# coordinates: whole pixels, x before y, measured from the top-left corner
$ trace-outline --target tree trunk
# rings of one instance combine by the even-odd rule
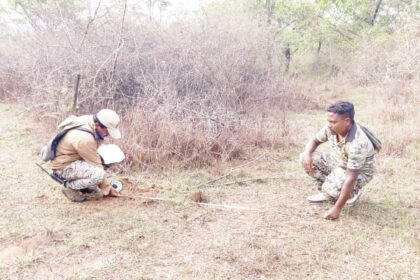
[[[317,71],[319,67],[320,53],[320,51],[322,46],[322,42],[320,39],[318,42],[318,45],[316,53],[316,59],[313,65],[312,70],[313,71]]]
[[[77,74],[74,87],[74,94],[72,110],[72,114],[77,116],[78,114],[78,108],[77,101],[79,89],[79,85],[81,76],[80,74]]]
[[[270,24],[271,24],[272,12],[272,5],[271,0],[265,0],[265,6],[267,13],[267,23]]]
[[[378,14],[382,0],[378,0],[374,14],[371,20],[370,24],[373,26],[376,18]]]
[[[285,57],[286,59],[286,63],[285,72],[288,73],[289,71],[290,62],[291,58],[291,52],[289,43],[288,43],[286,48],[284,52]]]

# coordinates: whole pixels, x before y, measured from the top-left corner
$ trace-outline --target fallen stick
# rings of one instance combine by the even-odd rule
[[[257,181],[262,180],[260,181],[267,180],[272,180],[279,179],[283,178],[279,176],[277,177],[267,177],[255,178],[243,180],[229,182],[221,184],[222,185],[226,185],[239,184],[248,182]]]

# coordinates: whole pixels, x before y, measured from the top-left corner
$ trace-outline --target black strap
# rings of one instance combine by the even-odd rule
[[[85,128],[81,127],[75,127],[75,129],[89,133],[95,138],[95,134],[89,130]]]
[[[54,155],[54,159],[56,157],[56,153],[57,147],[62,138],[67,134],[67,132],[73,129],[75,129],[86,132],[90,133],[94,138],[96,140],[95,134],[93,133],[89,130],[85,128],[81,127],[81,125],[80,125],[78,126],[77,126],[66,129],[63,130],[56,135],[52,143],[52,150]]]

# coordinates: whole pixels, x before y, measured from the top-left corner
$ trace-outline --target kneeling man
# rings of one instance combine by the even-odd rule
[[[365,185],[372,179],[375,168],[374,156],[375,154],[375,149],[371,141],[362,128],[354,120],[354,105],[348,102],[339,101],[328,108],[327,118],[328,122],[306,145],[305,150],[301,155],[301,163],[309,175],[318,181],[320,193],[312,196],[308,197],[308,201],[312,203],[323,202],[329,200],[334,200],[335,204],[322,216],[326,219],[334,219],[338,218],[344,205],[352,205],[357,201],[361,194],[361,188]],[[315,151],[320,144],[328,141],[330,143],[331,153],[330,155],[323,154]]]
[[[74,202],[81,202],[85,201],[87,197],[100,198],[104,196],[119,196],[118,191],[111,187],[106,178],[103,161],[97,151],[105,137],[110,136],[115,139],[122,138],[118,127],[120,119],[114,110],[107,109],[103,109],[94,115],[86,115],[78,117],[70,116],[59,125],[59,130],[70,129],[60,141],[56,150],[56,156],[51,162],[51,166],[55,174],[66,181],[65,185],[62,189],[63,194],[70,200]]]

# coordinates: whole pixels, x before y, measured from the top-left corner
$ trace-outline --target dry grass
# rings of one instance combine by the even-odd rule
[[[0,191],[0,278],[5,279],[244,279],[327,279],[339,277],[345,279],[415,279],[420,273],[420,231],[419,114],[418,37],[409,35],[404,44],[392,43],[381,53],[373,48],[351,66],[352,71],[325,82],[312,81],[306,90],[314,99],[308,100],[289,87],[280,88],[278,96],[261,94],[264,102],[248,99],[246,114],[242,118],[239,110],[222,114],[223,119],[210,120],[206,110],[184,115],[182,110],[171,110],[177,98],[165,100],[172,106],[157,106],[159,98],[125,113],[126,124],[123,128],[129,140],[121,145],[131,158],[129,163],[133,169],[147,170],[140,173],[129,172],[125,166],[115,169],[112,178],[126,177],[125,194],[132,196],[144,194],[162,197],[167,201],[153,202],[138,198],[107,199],[78,204],[68,202],[55,184],[31,163],[37,161],[39,146],[46,140],[38,124],[49,120],[51,125],[68,111],[68,90],[61,92],[67,99],[56,109],[57,115],[42,116],[34,121],[27,116],[28,109],[15,105],[0,105],[0,171],[3,182]],[[320,97],[325,104],[338,99],[347,99],[355,104],[357,118],[373,126],[384,143],[383,151],[377,155],[377,173],[373,181],[365,187],[360,203],[353,208],[345,209],[338,221],[323,221],[321,215],[331,205],[308,205],[304,198],[316,190],[297,162],[297,158],[305,143],[325,121],[325,112],[318,110],[315,101]],[[201,190],[210,203],[246,206],[257,210],[238,211],[199,206],[191,203],[188,198],[196,190]],[[283,97],[291,93],[294,98],[286,104]],[[182,61],[188,61],[188,52],[181,53]],[[1,77],[3,85],[14,88]],[[215,116],[219,115],[221,107],[216,107]],[[233,72],[239,78],[244,72]],[[225,126],[216,123],[228,120]],[[160,93],[154,88],[148,93]],[[204,84],[191,84],[199,88]],[[188,170],[182,166],[195,166]]]
[[[180,170],[176,172],[131,174],[128,178],[133,184],[126,192],[136,195],[136,189],[144,189],[153,184],[162,189],[158,195],[172,202],[147,202],[137,199],[108,199],[80,204],[69,203],[59,192],[58,186],[28,162],[35,161],[37,156],[37,146],[32,135],[34,124],[22,115],[22,107],[0,105],[1,124],[13,122],[10,126],[1,126],[0,142],[3,161],[0,167],[4,181],[0,192],[2,215],[0,219],[1,232],[0,237],[0,278],[5,279],[113,279],[117,278],[132,279],[326,279],[342,275],[344,279],[415,279],[420,267],[419,204],[419,174],[415,172],[417,164],[408,158],[379,154],[378,174],[372,183],[367,186],[359,204],[353,208],[345,210],[340,220],[333,222],[321,220],[321,216],[329,205],[308,205],[303,198],[314,191],[311,180],[304,175],[296,159],[300,147],[277,151],[269,150],[256,159],[221,164],[215,169]],[[225,210],[196,206],[185,200],[198,184],[210,203],[248,206],[259,211]],[[300,139],[305,139],[316,131],[316,127],[307,127],[313,122],[306,113],[296,113],[287,117],[297,121],[295,128]],[[366,107],[361,107],[369,96],[356,102],[362,116]],[[324,113],[318,110],[311,116],[323,122]],[[206,185],[202,183],[222,178]]]

